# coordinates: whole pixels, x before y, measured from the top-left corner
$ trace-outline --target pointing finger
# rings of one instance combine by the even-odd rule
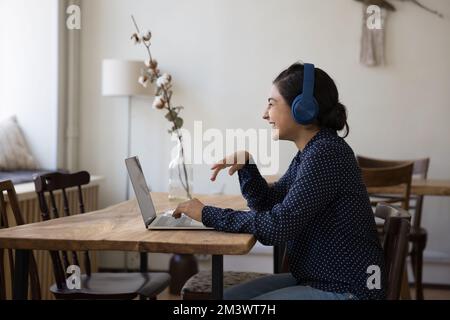
[[[211,179],[211,181],[215,181],[218,174],[222,169],[223,168],[217,168],[213,173]]]

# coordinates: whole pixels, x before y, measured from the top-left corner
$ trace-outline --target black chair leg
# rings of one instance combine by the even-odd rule
[[[416,296],[416,300],[424,300],[423,285],[422,279],[423,277],[423,253],[425,249],[426,245],[426,237],[418,239],[413,243],[413,247],[411,253],[411,262],[414,275],[414,281]]]
[[[416,300],[422,300],[424,299],[423,290],[422,278],[423,266],[423,251],[421,250],[417,250],[416,254],[415,269],[415,278],[416,296]]]
[[[417,245],[418,244],[414,243],[412,245],[411,253],[410,251],[411,266],[413,273],[414,279],[416,279],[416,275],[417,269],[416,271],[417,259]]]
[[[419,242],[419,246],[418,265],[418,281],[419,279],[418,286],[418,297],[419,301],[424,299],[423,288],[422,278],[423,272],[423,254],[426,247],[427,239],[427,234],[425,233]]]

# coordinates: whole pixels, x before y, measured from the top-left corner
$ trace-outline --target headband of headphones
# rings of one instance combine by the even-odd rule
[[[303,99],[310,100],[314,99],[314,94],[315,74],[315,67],[313,64],[305,63],[304,66],[304,70],[303,91]]]

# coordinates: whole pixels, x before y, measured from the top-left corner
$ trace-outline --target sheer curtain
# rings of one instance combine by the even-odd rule
[[[72,3],[81,7],[81,0],[0,0],[0,120],[11,115],[16,115],[32,151],[41,167],[49,169],[63,168],[74,171],[78,169],[78,128],[79,108],[80,30],[67,30],[66,21],[70,15],[66,11]]]
[[[57,167],[57,143],[58,111],[57,54],[58,50],[57,33],[57,12],[58,0],[42,0],[38,1],[22,0],[0,0],[0,120],[11,115],[16,115],[31,150],[41,167],[51,169]]]

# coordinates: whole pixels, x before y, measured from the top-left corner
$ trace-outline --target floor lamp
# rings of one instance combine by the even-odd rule
[[[127,131],[127,158],[131,156],[131,139],[132,125],[131,118],[132,106],[131,108],[132,97],[148,97],[152,96],[150,88],[145,88],[140,84],[138,83],[138,79],[141,74],[141,69],[145,67],[144,63],[140,61],[114,60],[108,59],[110,60],[103,60],[102,73],[102,96],[119,97],[127,97],[128,118]],[[127,201],[129,198],[130,185],[128,175],[126,177],[126,192],[125,194]]]
[[[139,77],[141,74],[141,69],[145,67],[144,63],[140,61],[117,60],[110,59],[102,61],[102,95],[112,97],[127,97],[128,118],[127,131],[127,158],[131,157],[131,132],[132,134],[131,107],[132,97],[148,97],[152,96],[151,89],[143,87],[138,81]],[[140,267],[142,273],[148,270],[147,262],[147,253],[141,253],[140,260]],[[130,183],[128,175],[126,173],[126,189],[125,194],[126,200],[128,200],[130,195]],[[127,253],[125,253],[125,268],[128,269],[127,257]],[[125,164],[123,167],[125,172]]]

